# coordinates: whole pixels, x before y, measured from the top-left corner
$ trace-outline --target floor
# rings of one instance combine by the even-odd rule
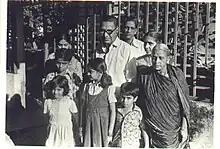
[[[43,145],[45,144],[47,129],[47,119],[45,115],[43,113],[43,109],[39,106],[33,104],[27,109],[25,109],[21,107],[17,106],[17,107],[13,109],[10,106],[7,110],[6,121],[6,132],[11,138],[15,145],[21,145],[36,146]]]

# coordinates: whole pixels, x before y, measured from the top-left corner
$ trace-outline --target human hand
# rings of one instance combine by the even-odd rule
[[[112,141],[112,131],[110,129],[108,132],[108,139],[107,137],[108,143]]]
[[[79,127],[79,133],[80,141],[82,142],[83,141],[82,128],[83,127]]]
[[[81,138],[82,136],[82,127],[79,127],[79,134]]]
[[[182,141],[180,142],[185,142],[187,140],[188,136],[188,134],[187,129],[182,129],[181,128],[180,133],[182,137]]]
[[[112,142],[112,136],[108,136],[107,139],[108,140],[108,144]]]
[[[181,142],[185,142],[188,138],[188,129],[187,122],[185,118],[183,118],[182,126],[181,127],[180,134],[182,138]]]
[[[44,46],[45,49],[49,49],[49,44],[47,43],[45,43]]]

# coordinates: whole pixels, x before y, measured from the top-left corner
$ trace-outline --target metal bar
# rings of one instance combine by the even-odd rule
[[[205,64],[207,67],[208,63],[208,59],[209,55],[208,51],[209,47],[209,32],[210,18],[210,3],[207,3],[206,6],[206,23],[205,30],[206,28],[205,33]]]
[[[187,47],[188,33],[188,20],[189,6],[189,2],[186,2],[185,5],[186,9],[185,14],[185,23],[184,38],[184,49],[183,64],[183,71],[186,78],[187,70]]]
[[[87,17],[86,20],[86,28],[85,33],[86,37],[85,35],[86,40],[85,47],[85,62],[84,69],[85,71],[83,72],[87,72],[87,65],[89,61],[89,50],[88,52],[89,49],[88,44],[89,46],[88,42],[89,44],[89,17]]]
[[[158,33],[159,20],[159,2],[156,2],[156,27],[155,29]]]
[[[148,27],[149,23],[149,2],[145,2],[145,33],[147,33],[149,29]]]
[[[140,18],[140,1],[138,1],[137,4],[137,11],[136,9],[137,15],[137,19],[139,22]],[[139,38],[139,27],[138,25],[137,33],[136,34],[138,40]]]
[[[128,7],[127,12],[128,14],[126,15],[130,16],[130,7],[131,9],[130,1],[128,1]]]
[[[77,55],[79,52],[79,24],[77,24]]]
[[[114,4],[110,3],[108,4],[107,5],[107,15],[111,15],[112,13],[112,5]]]
[[[169,4],[167,1],[165,4],[165,22],[164,35],[164,43],[167,44],[168,42],[167,43],[168,39],[168,23],[169,9]]]
[[[44,67],[45,65],[45,64],[47,60],[49,53],[49,45],[50,44],[46,43],[44,45]]]
[[[121,1],[118,1],[118,36],[120,39],[120,34],[121,20]]]
[[[199,25],[199,3],[196,3],[196,13],[195,18],[196,16],[195,27],[195,39],[194,48],[195,46],[194,51],[193,66],[193,95],[195,98],[196,94],[196,84],[197,80],[196,82],[197,76],[197,55],[198,39],[198,35],[199,31],[198,33]]]
[[[96,42],[96,14],[94,14],[93,19],[93,25],[94,23],[93,30],[93,52],[92,57],[95,58]]]
[[[175,67],[177,63],[177,44],[178,30],[178,18],[179,4],[177,1],[175,4],[175,20],[174,35],[174,63]]]
[[[55,37],[53,41],[54,53],[56,52],[56,39]]]

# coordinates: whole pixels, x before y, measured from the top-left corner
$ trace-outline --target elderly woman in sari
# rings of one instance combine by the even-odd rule
[[[139,57],[134,57],[129,63],[128,67],[129,73],[128,78],[132,80],[137,74],[137,67],[142,66],[140,65],[145,65],[150,67],[152,64],[151,54],[152,50],[156,44],[161,42],[161,34],[159,32],[153,31],[148,31],[144,36],[143,41],[143,47],[145,52],[138,56]]]
[[[157,148],[185,148],[189,147],[188,144],[189,136],[188,138],[189,120],[189,116],[190,116],[188,96],[189,95],[188,86],[183,73],[179,68],[172,66],[168,64],[170,51],[166,44],[159,43],[152,49],[152,66],[141,66],[137,68],[138,70],[137,79],[135,79],[142,89],[140,97],[137,102],[142,111],[144,115],[144,122],[147,129],[148,134],[150,138],[150,146]]]

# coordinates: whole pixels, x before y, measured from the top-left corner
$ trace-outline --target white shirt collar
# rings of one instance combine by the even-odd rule
[[[121,41],[117,36],[115,40],[110,46],[111,47],[115,47],[116,49],[119,45],[120,46]],[[103,52],[105,53],[109,50],[105,47],[101,47],[102,51]]]
[[[114,47],[118,47],[120,45],[121,41],[117,36],[115,40],[112,44]]]
[[[138,40],[134,37],[131,43],[131,45],[137,48],[138,48],[139,42],[138,44]]]

